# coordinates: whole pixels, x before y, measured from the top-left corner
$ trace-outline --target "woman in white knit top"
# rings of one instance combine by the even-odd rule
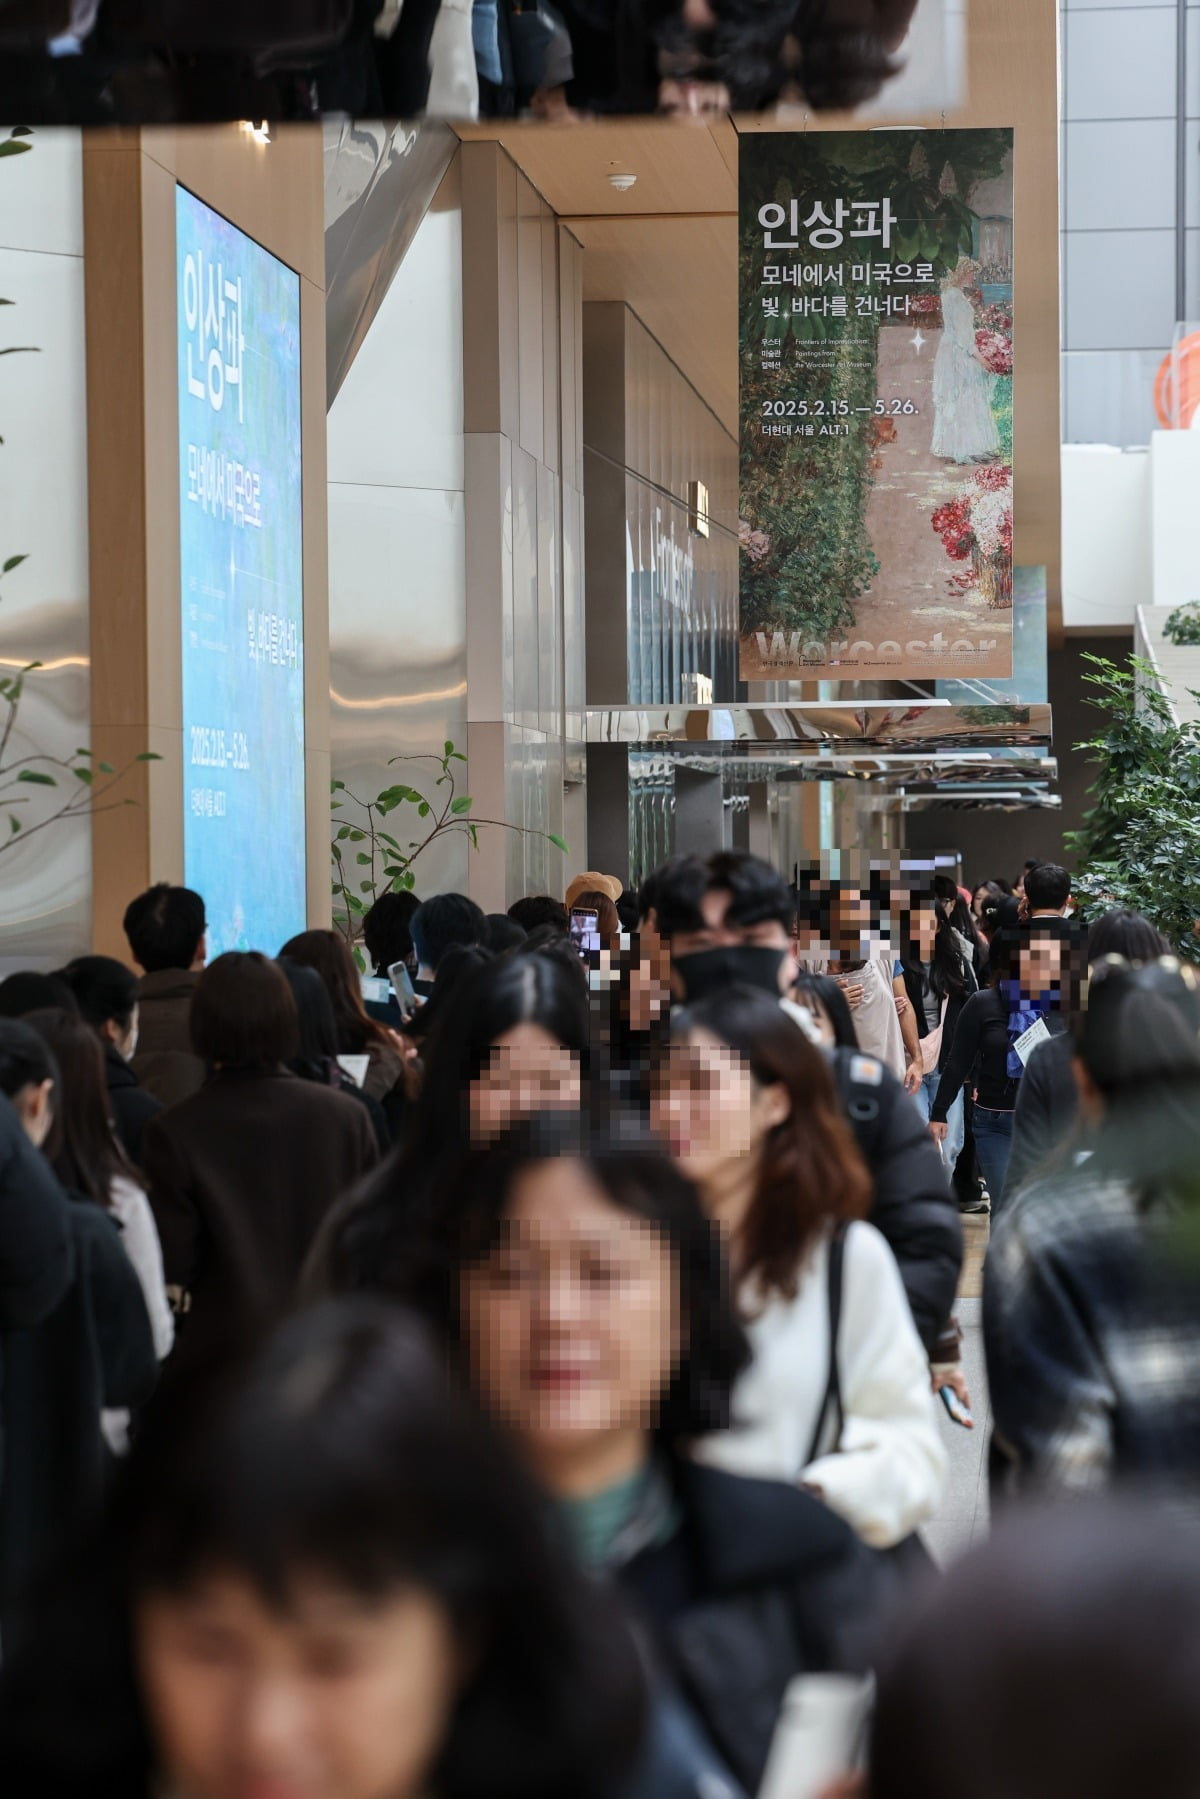
[[[870,1201],[870,1178],[839,1107],[825,1057],[768,995],[732,987],[680,1015],[655,1099],[656,1123],[681,1167],[698,1182],[707,1208],[725,1230],[755,1361],[734,1392],[734,1428],[697,1446],[701,1458],[742,1474],[792,1479],[816,1491],[875,1547],[896,1545],[935,1513],[947,1473],[927,1364],[890,1248],[873,1226],[860,1221]],[[840,1407],[831,1403],[831,1243],[841,1237],[836,1360]]]

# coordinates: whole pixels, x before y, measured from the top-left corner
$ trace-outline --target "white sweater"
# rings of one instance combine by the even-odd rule
[[[793,1301],[775,1295],[763,1306],[756,1291],[741,1295],[755,1360],[734,1389],[734,1427],[697,1445],[697,1458],[736,1473],[812,1484],[870,1545],[880,1548],[898,1543],[937,1511],[948,1464],[939,1432],[927,1358],[915,1330],[902,1282],[889,1246],[874,1226],[856,1221],[846,1233],[838,1361],[844,1421],[839,1449],[806,1464],[829,1374],[828,1238],[823,1238],[811,1252]]]
[[[156,1355],[161,1362],[170,1352],[174,1342],[174,1318],[166,1293],[161,1246],[154,1217],[145,1191],[134,1181],[118,1175],[110,1188],[110,1209],[120,1227],[123,1245],[138,1277],[149,1317]],[[129,1412],[125,1410],[107,1409],[102,1414],[102,1427],[105,1438],[114,1454],[123,1454],[128,1447]]]

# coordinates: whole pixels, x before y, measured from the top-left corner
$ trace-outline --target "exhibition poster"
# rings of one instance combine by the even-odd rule
[[[745,133],[739,138],[740,572],[740,675],[745,681],[1009,678],[1012,668],[1013,133],[993,129]]]
[[[303,584],[299,278],[264,249],[180,187],[176,191],[185,883],[202,894],[207,906],[210,958],[226,950],[254,948],[272,954],[306,923]]]
[[[968,707],[983,705],[1048,704],[1049,696],[1047,572],[1044,566],[1016,566],[1013,570],[1013,665],[1011,679],[989,679],[940,681],[935,684],[935,697],[949,700],[953,706]]]

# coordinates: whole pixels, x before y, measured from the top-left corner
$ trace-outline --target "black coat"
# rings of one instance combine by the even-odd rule
[[[788,1684],[799,1674],[825,1672],[863,1673],[873,1664],[886,1588],[884,1567],[847,1524],[810,1495],[787,1483],[753,1479],[684,1461],[673,1471],[683,1526],[671,1543],[643,1552],[617,1573],[618,1582],[648,1623],[660,1657],[683,1692],[725,1765],[750,1794],[758,1791]]]
[[[875,1059],[849,1049],[834,1050],[833,1061],[843,1106],[872,1177],[874,1190],[869,1220],[887,1240],[897,1261],[919,1335],[931,1356],[953,1308],[963,1259],[962,1223],[941,1156],[916,1105],[893,1075]]]
[[[60,1302],[36,1324],[3,1332],[3,1431],[8,1453],[0,1499],[0,1602],[6,1609],[44,1561],[57,1553],[99,1505],[107,1459],[99,1418],[103,1408],[135,1408],[149,1399],[159,1372],[152,1331],[139,1279],[123,1247],[118,1226],[106,1212],[89,1201],[72,1198],[67,1208],[72,1275]]]
[[[104,1043],[106,1082],[110,1109],[117,1135],[131,1161],[140,1168],[142,1157],[142,1137],[147,1124],[163,1110],[162,1103],[143,1089],[133,1069],[111,1043]]]
[[[1079,1116],[1079,1094],[1073,1070],[1074,1040],[1068,1032],[1046,1042],[1033,1053],[1019,1084],[1004,1197],[1014,1195],[1052,1153],[1064,1146],[1076,1130]]]
[[[305,1257],[328,1210],[376,1161],[377,1149],[368,1111],[353,1098],[282,1071],[231,1073],[212,1076],[202,1090],[154,1120],[145,1133],[145,1168],[161,1242],[167,1287],[189,1295],[190,1307],[182,1321],[175,1357],[189,1359],[203,1349],[205,1338],[222,1338],[232,1330],[266,1323],[290,1304]]]
[[[3,1344],[9,1332],[36,1326],[61,1302],[71,1278],[72,1262],[68,1202],[46,1160],[35,1150],[9,1100],[0,1094],[0,1418],[5,1387]],[[0,1493],[4,1485],[4,1437],[0,1433]]]

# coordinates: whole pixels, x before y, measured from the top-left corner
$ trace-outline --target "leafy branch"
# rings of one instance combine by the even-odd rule
[[[1087,655],[1089,702],[1103,713],[1103,727],[1097,736],[1075,747],[1088,753],[1098,773],[1090,791],[1094,802],[1079,831],[1067,835],[1067,846],[1081,863],[1072,890],[1085,920],[1119,904],[1145,914],[1162,930],[1182,957],[1200,963],[1200,725],[1176,723],[1152,666],[1134,656],[1127,670],[1104,658]]]
[[[565,853],[568,846],[560,836],[497,820],[473,816],[473,798],[458,791],[455,765],[467,760],[448,739],[442,753],[401,755],[390,759],[387,766],[415,762],[432,762],[438,771],[432,800],[411,784],[394,783],[369,800],[358,797],[339,779],[331,783],[333,814],[357,808],[357,818],[336,820],[331,848],[335,927],[353,947],[362,917],[383,893],[414,890],[416,879],[413,866],[434,841],[464,834],[477,850],[480,829],[499,829],[540,836]],[[427,826],[423,834],[403,841],[384,827],[384,822],[403,808],[412,808],[402,829],[416,829],[413,818]]]
[[[37,752],[6,760],[16,729],[27,677],[42,667],[36,660],[24,665],[14,675],[0,677],[0,812],[7,813],[8,833],[0,832],[0,854],[57,823],[85,814],[92,816],[119,806],[137,804],[132,798],[116,799],[109,797],[136,764],[161,760],[154,752],[143,752],[119,769],[104,761],[97,761],[89,749],[80,748],[67,758]],[[60,802],[31,824],[16,810],[33,804],[35,796],[27,790],[56,789]],[[14,556],[3,565],[0,576],[7,574],[27,558]]]

